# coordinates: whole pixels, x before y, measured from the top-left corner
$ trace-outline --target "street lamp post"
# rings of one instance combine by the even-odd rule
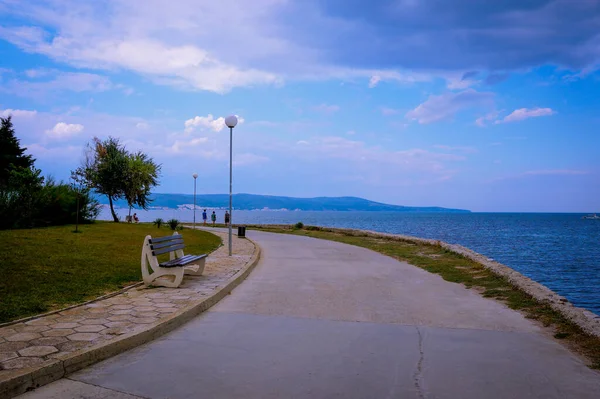
[[[233,128],[237,125],[238,121],[237,117],[234,115],[230,115],[225,119],[225,123],[230,129],[230,173],[229,196],[229,233],[228,237],[229,245],[229,256],[232,256],[232,223],[233,219],[232,214],[232,142]]]
[[[196,180],[198,176],[197,172],[193,174],[194,182],[194,187],[193,206],[193,229],[195,230],[196,219],[195,215],[196,207]]]

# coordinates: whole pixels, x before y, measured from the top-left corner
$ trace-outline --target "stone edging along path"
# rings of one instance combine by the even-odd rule
[[[547,287],[498,262],[492,260],[483,255],[457,244],[451,244],[437,240],[420,238],[411,236],[383,233],[366,230],[326,228],[330,231],[358,236],[365,236],[377,238],[388,238],[394,240],[433,245],[438,245],[447,250],[453,252],[478,263],[495,274],[506,278],[512,285],[530,295],[539,302],[546,303],[553,309],[578,326],[587,333],[593,336],[600,337],[600,316],[582,308],[576,307],[565,298],[552,291]]]
[[[208,256],[203,276],[185,276],[180,288],[148,288],[141,286],[134,286],[127,291],[106,297],[31,319],[25,319],[0,328],[0,399],[13,397],[61,378],[90,365],[150,341],[180,326],[210,308],[227,295],[246,278],[258,263],[260,256],[260,247],[250,240],[234,237],[233,244],[233,256],[229,258],[227,245],[222,245]],[[224,240],[227,234],[212,231]]]

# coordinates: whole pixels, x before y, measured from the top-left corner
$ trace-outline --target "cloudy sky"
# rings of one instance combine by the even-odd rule
[[[0,0],[0,116],[12,115],[17,134],[44,173],[65,180],[82,159],[84,145],[93,137],[119,137],[129,150],[144,150],[162,164],[162,180],[157,192],[192,193],[194,172],[198,173],[199,193],[228,193],[229,135],[222,116],[237,114],[242,122],[234,130],[234,192],[296,196],[356,196],[400,205],[458,207],[476,211],[571,212],[600,212],[600,0],[333,0],[93,0]]]

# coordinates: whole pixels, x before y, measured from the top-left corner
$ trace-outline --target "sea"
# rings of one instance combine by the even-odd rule
[[[294,224],[298,222],[310,225],[371,230],[434,239],[464,246],[514,269],[565,297],[576,306],[585,308],[600,316],[600,220],[583,219],[581,214],[533,213],[436,213],[402,212],[334,211],[233,210],[233,224]],[[153,209],[146,211],[137,212],[141,222],[148,222],[160,217],[166,220],[175,218],[183,222],[193,222],[194,214],[193,209]],[[109,211],[104,207],[99,219],[111,220]],[[222,223],[225,210],[217,209],[218,222]],[[201,222],[201,211],[196,210],[196,222]],[[116,212],[125,216],[128,210],[122,209]]]

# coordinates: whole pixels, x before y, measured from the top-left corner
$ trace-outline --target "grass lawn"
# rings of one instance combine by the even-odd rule
[[[384,238],[368,237],[364,235],[354,235],[349,232],[345,233],[335,232],[329,229],[306,226],[302,229],[290,227],[258,226],[248,226],[250,228],[258,230],[307,236],[335,241],[367,248],[406,262],[434,273],[438,274],[447,281],[464,284],[468,288],[478,290],[483,296],[501,301],[511,308],[522,312],[528,318],[537,320],[547,327],[553,328],[555,338],[560,339],[569,347],[588,358],[592,368],[600,369],[600,339],[586,334],[576,325],[572,323],[547,305],[539,302],[532,297],[515,287],[504,278],[496,275],[486,269],[482,265],[436,245],[417,244],[409,242]]]
[[[81,233],[73,233],[74,225],[46,228],[0,231],[0,323],[49,311],[85,301],[116,290],[141,280],[141,269],[140,265],[142,245],[146,235],[159,236],[171,235],[172,231],[165,227],[158,229],[150,224],[134,224],[103,222],[79,226]],[[200,254],[211,252],[221,244],[221,238],[207,232],[185,229],[181,232],[186,242],[185,253]]]

